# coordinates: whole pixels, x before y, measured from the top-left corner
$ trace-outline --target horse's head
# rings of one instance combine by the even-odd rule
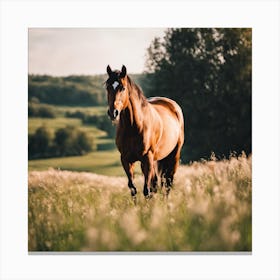
[[[107,78],[106,84],[108,103],[109,108],[108,110],[108,114],[112,121],[118,121],[122,110],[125,109],[128,103],[127,77],[126,72],[126,67],[124,66],[123,65],[121,71],[116,70],[114,71],[113,72],[108,64],[107,68],[108,80]]]

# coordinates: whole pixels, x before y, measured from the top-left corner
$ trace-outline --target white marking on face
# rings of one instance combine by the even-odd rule
[[[115,90],[119,84],[116,80],[112,85],[114,89]]]

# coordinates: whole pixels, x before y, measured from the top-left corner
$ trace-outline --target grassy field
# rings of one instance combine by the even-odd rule
[[[44,126],[48,127],[52,132],[60,128],[65,128],[63,127],[70,126],[79,127],[79,129],[90,133],[96,138],[98,138],[106,136],[106,134],[104,131],[100,130],[94,126],[88,125],[84,125],[80,119],[72,118],[59,117],[57,118],[52,119],[46,118],[31,118],[29,119],[28,128],[28,133],[31,134],[35,132],[38,127]]]
[[[51,167],[56,169],[78,171],[87,171],[106,175],[121,176],[124,174],[120,164],[118,151],[116,149],[115,140],[107,137],[107,133],[99,129],[92,125],[84,125],[80,119],[74,118],[66,118],[62,116],[66,111],[71,112],[80,111],[84,113],[88,113],[97,115],[100,114],[104,114],[105,107],[95,107],[91,108],[85,107],[73,107],[51,106],[56,113],[57,118],[29,118],[28,125],[28,133],[33,134],[39,127],[44,126],[48,128],[53,135],[57,129],[65,127],[69,125],[74,127],[78,127],[79,130],[84,131],[92,136],[94,144],[98,150],[84,155],[72,157],[65,157],[30,160],[28,161],[29,171],[40,170],[46,170]]]
[[[212,160],[204,163],[194,163],[190,166],[181,166],[176,174],[174,187],[167,200],[161,192],[156,193],[153,198],[148,201],[144,199],[142,192],[143,176],[136,176],[136,185],[139,192],[136,205],[131,200],[125,176],[111,177],[82,172],[61,171],[52,169],[45,171],[30,171],[28,186],[29,198],[28,213],[28,245],[29,251],[211,251],[252,251],[252,189],[251,158],[242,157],[221,161]],[[69,158],[73,165],[75,160]],[[118,164],[116,155],[115,164]]]
[[[106,114],[106,107],[71,107],[51,106],[57,117],[52,119],[38,118],[30,118],[28,128],[30,134],[34,133],[38,127],[44,125],[53,133],[58,129],[69,125],[77,127],[91,135],[97,147],[96,151],[80,156],[29,160],[28,199],[28,245],[29,251],[252,251],[252,231],[251,194],[252,190],[251,169],[251,159],[244,156],[223,161],[212,160],[204,163],[194,163],[189,166],[181,166],[176,174],[174,187],[167,201],[160,190],[151,200],[146,201],[142,194],[143,179],[139,164],[136,169],[136,185],[139,192],[136,205],[132,201],[123,169],[121,166],[119,153],[116,149],[114,139],[108,138],[106,132],[90,125],[83,125],[80,119],[64,118],[65,113],[80,111],[87,114]]]
[[[78,111],[79,111],[89,115],[106,115],[107,107],[108,106],[88,106],[90,107],[82,106],[72,106],[52,105],[48,104],[47,106],[53,111],[56,117],[64,117],[67,111],[68,112],[72,113]],[[39,106],[40,108],[40,104],[33,104],[34,107]]]
[[[29,171],[33,171],[38,170],[38,171],[47,170],[50,168],[62,170],[79,171],[79,172],[83,171],[95,173],[103,175],[112,176],[124,176],[125,174],[121,165],[119,152],[115,148],[114,150],[100,151],[92,152],[88,154],[81,156],[77,156],[58,158],[31,160],[29,162]],[[140,174],[140,166],[139,163],[135,169],[136,174]]]

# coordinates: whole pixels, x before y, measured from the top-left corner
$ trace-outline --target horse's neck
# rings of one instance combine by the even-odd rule
[[[139,99],[142,98],[138,96],[137,92],[131,91],[129,97],[128,105],[126,109],[125,116],[126,120],[126,126],[129,125],[132,127],[137,127],[138,130],[141,131],[143,127],[143,113],[144,115],[142,103],[143,102]]]

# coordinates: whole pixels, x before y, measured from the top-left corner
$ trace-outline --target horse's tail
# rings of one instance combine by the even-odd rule
[[[177,107],[176,105],[175,111],[176,109],[176,113],[179,123],[180,123],[181,133],[180,137],[182,138],[181,141],[184,142],[184,118],[182,110],[180,106],[176,103]]]

